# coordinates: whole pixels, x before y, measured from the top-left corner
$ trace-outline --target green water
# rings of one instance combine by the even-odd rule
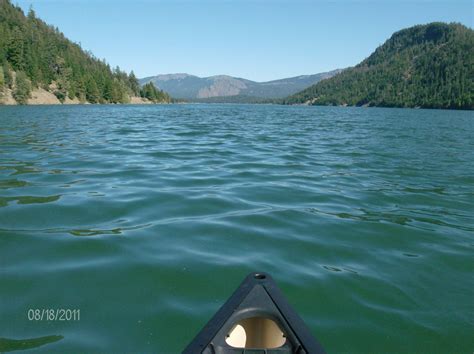
[[[472,112],[423,110],[231,105],[174,105],[152,106],[0,107],[0,338],[0,351],[31,348],[29,352],[58,353],[179,353],[231,293],[247,273],[257,270],[270,272],[288,298],[329,353],[472,353],[474,346],[474,118]],[[32,321],[27,318],[29,309],[80,309],[80,321]]]

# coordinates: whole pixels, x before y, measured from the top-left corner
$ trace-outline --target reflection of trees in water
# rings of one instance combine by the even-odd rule
[[[48,336],[41,337],[28,339],[16,339],[0,338],[0,352],[5,352],[30,349],[39,347],[47,344],[56,342],[64,338],[63,336],[59,335],[52,335]]]

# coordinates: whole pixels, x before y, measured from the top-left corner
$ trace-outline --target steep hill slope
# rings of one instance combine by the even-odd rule
[[[49,26],[35,15],[31,9],[26,17],[20,7],[15,6],[8,0],[0,0],[0,96],[0,103],[6,103],[5,97],[11,96],[19,103],[31,103],[31,91],[36,89],[36,96],[51,96],[54,100],[63,102],[68,100],[95,103],[125,103],[130,101],[132,97],[142,95],[157,101],[166,101],[170,99],[165,93],[148,89],[143,93],[133,72],[128,74],[117,68],[112,70],[108,64],[95,58],[91,53],[86,52],[77,44],[70,41],[56,28]]]
[[[431,23],[426,25],[419,25],[397,32],[371,55],[355,67],[348,69],[332,78],[321,82],[285,99],[283,103],[292,104],[301,103],[319,105],[337,105],[409,107],[468,109],[474,109],[474,31],[460,24]]]

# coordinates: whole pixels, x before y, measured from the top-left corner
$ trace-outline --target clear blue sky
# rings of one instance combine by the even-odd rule
[[[472,28],[474,23],[474,0],[429,1],[423,0],[413,1],[403,0],[353,1],[255,0],[251,1],[201,0],[129,0],[16,0],[26,11],[31,3],[38,16],[48,23],[58,27],[70,39],[81,44],[83,48],[92,51],[98,58],[104,58],[113,66],[117,65],[128,71],[133,69],[138,77],[167,73],[184,72],[201,76],[224,74],[262,81],[305,74],[311,74],[354,65],[366,57],[395,31],[409,26],[435,21],[460,22]]]

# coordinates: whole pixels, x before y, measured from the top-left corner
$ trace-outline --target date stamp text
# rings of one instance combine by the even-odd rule
[[[66,309],[62,308],[50,309],[45,308],[41,309],[28,309],[27,313],[27,317],[29,321],[80,321],[80,309]]]

